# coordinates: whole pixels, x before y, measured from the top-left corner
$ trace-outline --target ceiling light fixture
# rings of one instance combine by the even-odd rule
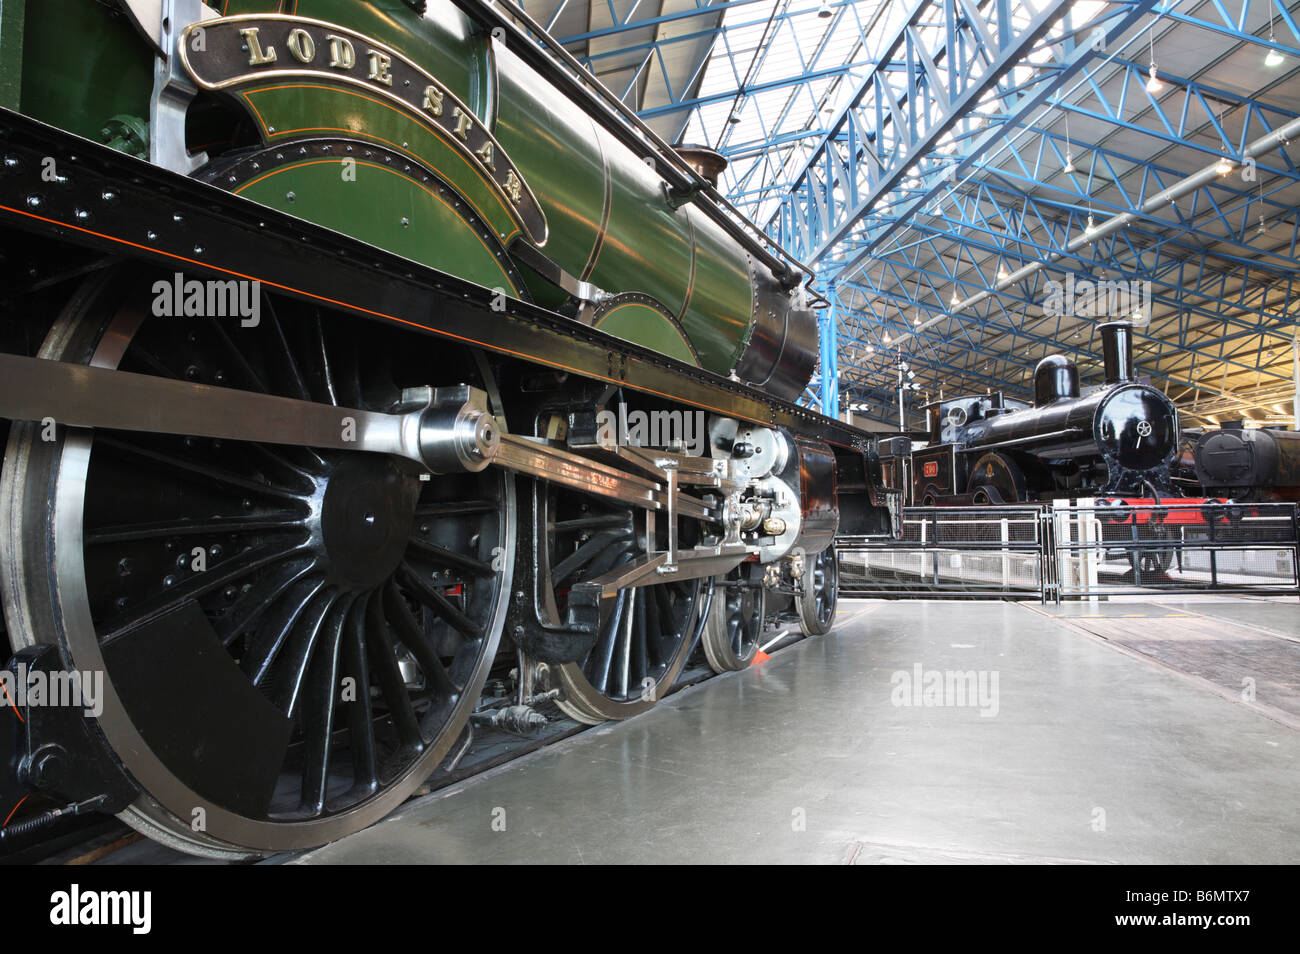
[[[1069,117],[1068,112],[1065,115],[1065,127],[1066,149],[1065,162],[1062,168],[1063,173],[1070,175],[1076,173],[1076,168],[1073,162],[1070,136],[1069,129]]]
[[[1264,61],[1265,67],[1275,68],[1283,64],[1285,58],[1276,46],[1276,42],[1274,25],[1275,19],[1275,10],[1270,7],[1270,26],[1269,37],[1270,49],[1266,55]]]
[[[1216,171],[1221,175],[1228,175],[1233,171],[1234,165],[1233,161],[1226,155],[1221,155],[1216,164]]]
[[[1148,34],[1150,55],[1149,77],[1146,86],[1147,93],[1156,94],[1163,90],[1164,84],[1159,78],[1154,53],[1154,44],[1153,40],[1154,30],[1154,24]]]
[[[1005,281],[1010,278],[1010,274],[1004,264],[1001,264],[998,271],[997,276],[1000,281]]]
[[[817,12],[818,18],[823,19],[829,18],[834,14],[827,0],[822,0],[821,4]]]

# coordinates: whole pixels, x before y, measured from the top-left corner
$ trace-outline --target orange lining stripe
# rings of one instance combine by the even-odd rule
[[[572,372],[580,376],[631,387],[636,390],[732,417],[743,416],[727,410],[641,385],[632,385],[627,381],[565,364],[431,327],[409,320],[267,280],[141,244],[4,205],[0,205],[0,211],[6,212],[144,251],[150,254],[188,263],[205,269],[264,284],[306,298],[337,306],[341,308],[416,328],[427,332],[525,360],[531,363],[538,363]],[[759,417],[750,416],[745,419],[758,423],[771,423]],[[857,451],[853,446],[828,440],[825,442]]]
[[[348,133],[354,135],[364,135],[386,144],[435,170],[450,183],[453,178],[410,150],[372,133],[337,127],[309,127],[287,130],[279,130],[274,134],[270,133],[268,125],[252,101],[252,94],[276,91],[298,89],[314,89],[354,96],[391,110],[399,116],[408,119],[418,117],[419,125],[433,133],[494,195],[499,186],[494,181],[485,176],[462,155],[458,147],[444,135],[445,131],[435,124],[424,122],[418,113],[401,110],[385,102],[358,92],[328,85],[306,84],[290,84],[240,91],[256,116],[268,138],[273,135],[284,136],[298,133],[324,131]],[[505,240],[506,244],[520,231],[508,205],[500,203],[508,217],[516,227]],[[469,196],[465,195],[465,199],[486,222],[491,220],[474,202]]]
[[[10,707],[18,718],[20,722],[26,723],[25,722],[14,701],[10,696],[7,689],[1,681],[0,684],[0,690],[3,690],[5,696],[9,701]]]
[[[233,193],[238,195],[248,188],[271,177],[286,171],[311,165],[341,163],[348,160],[340,158],[312,160],[284,166],[266,173],[261,176],[242,185]],[[411,182],[450,210],[451,206],[439,196],[421,183],[416,183],[387,166],[360,160],[352,160],[357,164],[373,168],[396,175]],[[496,260],[496,255],[476,232],[474,236],[493,259],[507,284],[517,297],[519,289],[511,282],[508,274]]]
[[[30,797],[30,794],[23,796],[11,811],[5,820],[2,827],[7,826],[9,822],[22,804]]]

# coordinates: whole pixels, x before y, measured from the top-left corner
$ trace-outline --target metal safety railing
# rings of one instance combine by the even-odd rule
[[[1038,506],[1009,506],[1005,507],[946,507],[906,508],[903,513],[903,538],[897,541],[850,537],[838,537],[840,592],[845,595],[866,596],[912,595],[1001,597],[1006,595],[1041,596],[1046,576],[1045,556],[1046,508]]]
[[[899,540],[838,537],[841,592],[847,596],[1037,598],[1044,602],[1159,592],[1202,593],[1225,592],[1300,595],[1300,517],[1295,504],[1178,503],[1118,505],[1084,499],[1022,506],[906,508],[903,515],[904,536]]]
[[[1082,501],[1074,506],[1053,508],[1055,599],[1169,591],[1188,593],[1228,592],[1295,593],[1300,589],[1300,529],[1297,525],[1297,510],[1294,504],[1172,504],[1109,506]]]

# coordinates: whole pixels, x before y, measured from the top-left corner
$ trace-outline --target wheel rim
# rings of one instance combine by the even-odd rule
[[[837,605],[837,588],[838,566],[834,546],[826,548],[816,556],[813,566],[813,589],[815,596],[816,619],[824,625],[829,625],[835,613]]]
[[[736,671],[747,667],[757,655],[764,624],[766,600],[763,587],[748,580],[750,564],[742,564],[728,574],[717,578],[715,594],[703,642],[707,660],[716,672]]]
[[[701,617],[702,581],[666,582],[622,590],[602,603],[600,628],[593,648],[580,660],[548,667],[563,696],[556,703],[571,718],[589,724],[629,718],[650,708],[671,689],[704,622]],[[637,535],[633,522],[638,513],[553,487],[545,493],[548,548],[545,585],[553,593],[557,611],[562,612],[568,588],[636,559],[645,552],[645,541]]]
[[[314,846],[360,829],[386,814],[433,772],[468,720],[499,639],[511,566],[492,569],[491,553],[508,552],[515,526],[510,478],[499,473],[422,481],[386,457],[113,432],[65,431],[59,444],[42,446],[29,424],[11,435],[3,481],[6,563],[31,566],[33,531],[48,521],[29,504],[44,492],[50,501],[51,580],[6,578],[6,605],[16,641],[56,641],[73,668],[106,672],[101,732],[146,793],[122,815],[128,822],[189,852],[239,855]],[[351,337],[352,325],[321,318],[282,323],[271,309],[255,336],[218,320],[147,319],[139,308],[117,308],[124,284],[120,277],[98,282],[85,307],[70,307],[52,330],[41,355],[360,407],[376,407],[391,398],[401,372],[391,365],[382,382],[367,367],[375,352]],[[179,755],[163,743],[166,727],[139,717],[165,693],[166,679],[147,679],[130,645],[154,619],[194,621],[194,605],[226,654],[210,671],[228,679],[234,666],[255,691],[233,701],[229,721],[279,727],[284,746],[259,749],[263,790],[254,799],[212,782],[200,756]],[[253,698],[279,711],[278,723]],[[192,543],[205,552],[197,569]]]
[[[815,555],[804,555],[804,571],[803,592],[796,602],[802,631],[808,635],[822,635],[829,631],[837,609],[838,591],[838,565],[836,552],[832,544]]]

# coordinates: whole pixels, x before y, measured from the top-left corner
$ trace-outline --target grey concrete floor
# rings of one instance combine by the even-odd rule
[[[678,693],[642,717],[596,729],[410,805],[365,832],[300,857],[292,863],[552,862],[557,863],[868,863],[872,862],[1295,863],[1300,860],[1300,822],[1293,807],[1300,792],[1300,734],[1169,669],[1119,651],[1031,605],[948,602],[847,602],[831,635],[795,644],[761,665]],[[923,691],[909,691],[917,666],[924,684],[930,671],[983,674],[985,697],[974,705],[926,705]],[[1197,603],[1192,609],[1245,623],[1248,614],[1273,630],[1292,628],[1296,605],[1260,603],[1245,615],[1232,605]]]

